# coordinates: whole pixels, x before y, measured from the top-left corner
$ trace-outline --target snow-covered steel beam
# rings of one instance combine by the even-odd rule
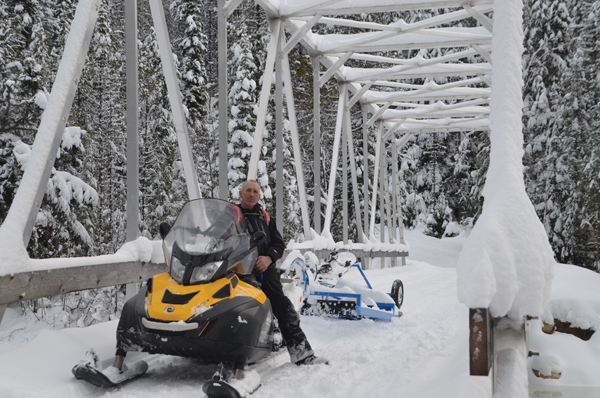
[[[486,83],[481,76],[471,78],[444,84],[438,84],[434,81],[430,81],[422,85],[417,85],[408,83],[389,81],[378,80],[374,82],[374,86],[382,86],[409,89],[431,91],[443,90],[451,88],[466,88],[474,90],[478,89],[485,90],[491,90],[488,88],[482,88],[466,87],[468,86],[477,84]]]
[[[387,180],[386,176],[387,166],[386,157],[385,142],[382,138],[379,142],[380,146],[379,165],[379,182],[378,186],[379,190],[379,208],[380,230],[380,243],[386,243],[386,225],[388,225],[387,218],[385,210],[385,189],[387,185]],[[388,238],[389,236],[389,229],[388,231]]]
[[[429,90],[423,89],[408,91],[387,92],[375,91],[368,91],[362,95],[363,103],[368,104],[377,104],[400,101],[413,101],[417,102],[428,101],[437,101],[449,99],[456,100],[471,100],[482,99],[488,101],[491,94],[491,89],[475,88],[450,88],[443,90]]]
[[[201,197],[201,194],[190,145],[186,119],[177,74],[177,70],[175,65],[171,48],[163,6],[161,0],[149,0],[151,12],[156,34],[162,66],[168,93],[168,97],[173,116],[173,121],[178,140],[179,146],[189,199],[196,199]]]
[[[374,115],[367,121],[367,126],[369,127],[373,125],[379,118],[389,107],[392,104],[390,103],[386,103],[376,111]]]
[[[283,148],[284,144],[283,135],[283,71],[282,59],[281,56],[276,56],[275,63],[275,122],[276,126],[275,133],[276,138],[275,153],[275,176],[276,174],[275,183],[275,216],[277,220],[282,220],[282,222],[277,223],[277,227],[282,236],[284,232],[283,211],[284,204],[283,169]],[[279,38],[277,48],[277,52],[281,55],[282,41],[285,39],[283,30],[279,28]]]
[[[384,63],[400,65],[415,66],[425,66],[431,64],[435,64],[460,60],[460,59],[477,55],[480,53],[474,47],[465,50],[456,52],[438,57],[426,59],[419,55],[412,58],[394,58],[362,53],[355,53],[350,57],[353,59],[370,62],[379,63],[379,64]],[[477,46],[480,48],[491,48],[491,46]],[[328,55],[336,56],[337,54],[333,53]]]
[[[137,0],[124,1],[125,25],[125,47],[126,69],[126,110],[127,158],[127,178],[126,182],[127,194],[126,215],[127,213],[126,237],[127,241],[133,241],[140,235],[139,226],[140,214],[139,207],[139,144],[138,69],[137,34]]]
[[[244,0],[227,0],[224,6],[223,7],[223,14],[226,20],[231,15]]]
[[[345,0],[328,6],[320,7],[319,10],[324,15],[342,15],[368,13],[378,13],[398,11],[405,11],[436,8],[456,8],[461,7],[466,2],[463,0],[411,0],[405,1],[391,0],[379,1],[370,3],[362,1],[349,0]],[[287,0],[284,2],[264,0],[257,0],[260,4],[269,3],[269,6],[265,8],[268,13],[273,12],[273,16],[287,16],[294,15],[295,17],[302,16],[301,10],[307,10],[310,4],[320,4],[321,0]],[[487,5],[492,4],[494,0],[470,0],[469,2],[472,6]],[[307,15],[312,15],[311,11],[307,11]]]
[[[52,89],[42,116],[25,171],[5,220],[0,227],[0,243],[3,259],[16,258],[22,257],[28,258],[26,250],[51,174],[70,112],[98,15],[100,0],[81,0],[77,6],[63,54]]]
[[[389,181],[389,175],[387,163],[382,168],[383,177],[382,181],[385,183],[382,185],[384,196],[385,211],[386,217],[387,235],[386,239],[387,243],[395,243],[394,235],[393,230],[394,232],[393,225],[394,225],[392,216],[391,211],[391,205]],[[386,148],[386,155],[385,159],[388,160],[389,156]]]
[[[325,220],[323,228],[323,234],[330,237],[331,222],[333,207],[333,201],[335,189],[335,185],[340,145],[340,140],[343,120],[344,112],[344,102],[346,85],[342,84],[339,90],[340,92],[338,100],[338,107],[334,138],[334,144],[332,150],[332,158],[328,190]]]
[[[346,104],[348,98],[347,91],[344,86],[344,114],[342,124],[342,157],[341,161],[342,167],[341,181],[342,185],[342,218],[343,222],[342,229],[342,240],[344,244],[348,244],[348,221],[349,217],[348,210],[348,144],[347,131],[349,127],[351,128],[348,118],[349,112],[346,108],[345,104]]]
[[[280,12],[278,7],[279,5],[278,1],[274,2],[270,0],[255,0],[255,3],[261,6],[269,18],[274,19],[278,19],[280,16]]]
[[[356,164],[351,121],[350,116],[350,109],[346,104],[344,107],[345,120],[344,127],[345,125],[346,142],[348,147],[349,159],[351,174],[353,197],[355,213],[355,220],[357,228],[357,234],[359,242],[364,243],[362,226],[361,225],[359,191],[357,173],[357,166]],[[345,102],[348,102],[348,91],[345,89]]]
[[[420,37],[420,35],[439,35],[438,30],[443,29],[434,27],[448,24],[466,18],[469,14],[464,11],[459,11],[426,19],[412,24],[408,24],[401,20],[395,23],[388,25],[388,29],[375,32],[352,34],[340,34],[334,35],[338,40],[338,46],[333,49],[329,49],[327,53],[338,51],[345,51],[352,49],[371,47],[378,42],[396,42],[393,38],[402,35],[406,35],[410,33],[414,33],[413,37]],[[463,32],[459,33],[454,27],[452,30],[444,30],[443,36],[451,36],[463,38],[470,37]],[[407,39],[399,39],[402,43],[406,43]],[[325,35],[323,40],[327,40],[330,35]]]
[[[413,109],[418,109],[424,112],[434,112],[446,110],[455,109],[474,107],[481,108],[477,105],[489,104],[489,98],[479,98],[477,99],[464,101],[447,104],[441,101],[437,101],[432,103],[426,104],[421,103],[423,102],[407,102],[393,101],[392,105],[398,107]],[[394,110],[390,110],[389,113],[394,112]],[[403,111],[399,110],[396,108],[397,111]]]
[[[306,196],[306,190],[304,178],[304,170],[302,166],[302,156],[299,143],[297,122],[295,110],[295,104],[293,95],[291,75],[288,56],[286,54],[283,59],[283,66],[284,94],[286,99],[288,114],[288,119],[290,123],[291,137],[294,156],[294,163],[298,185],[298,191],[305,238],[308,239],[311,237],[308,207]]]
[[[393,32],[384,31],[384,32],[371,33],[348,35],[338,35],[337,47],[333,47],[326,51],[323,51],[322,54],[332,55],[337,52],[344,52],[353,49],[365,48],[373,46],[375,43],[384,41],[384,40],[393,38],[406,33],[401,31]],[[322,39],[328,38],[329,35],[324,35]]]
[[[393,153],[396,153],[403,148],[414,135],[414,133],[412,132],[406,132],[402,137],[396,140],[394,140],[394,143],[396,147],[396,151]]]
[[[322,8],[339,3],[344,0],[330,0],[326,1],[321,1],[316,4],[310,5],[304,9],[298,10],[290,14],[285,15],[285,18],[292,18],[298,15],[303,15],[310,14]],[[310,4],[309,2],[305,2],[304,4]]]
[[[323,75],[319,80],[319,86],[322,87],[333,75],[335,73],[339,70],[342,66],[350,57],[353,53],[352,51],[349,51],[337,60]]]
[[[388,139],[392,134],[394,134],[405,120],[406,119],[402,119],[398,121],[390,128],[388,130],[384,135],[383,139],[384,141]]]
[[[492,59],[490,53],[487,51],[481,46],[474,44],[472,44],[471,47],[476,50],[479,54],[483,58],[490,64],[492,63]]]
[[[377,205],[377,194],[379,182],[379,172],[381,152],[383,129],[383,122],[378,122],[377,134],[376,135],[377,138],[375,148],[376,153],[375,154],[374,165],[373,180],[371,202],[371,211],[369,231],[369,239],[373,240],[375,235],[374,236],[375,224],[375,216]]]
[[[137,0],[124,1],[125,28],[126,87],[126,122],[127,144],[126,150],[127,154],[127,178],[126,182],[127,192],[126,214],[127,218],[126,231],[126,241],[136,240],[140,234],[139,226],[140,222],[140,207],[139,194],[140,190],[139,171],[139,101],[138,88],[139,84],[138,69],[137,35],[138,31],[137,16]],[[137,292],[137,284],[126,284],[126,300],[132,298]]]
[[[491,33],[493,32],[493,23],[492,19],[491,19],[485,15],[484,14],[485,11],[479,10],[467,4],[463,4],[463,8],[472,16],[479,22]]]
[[[473,76],[483,74],[489,74],[492,66],[488,63],[481,63],[477,64],[437,64],[424,67],[414,68],[400,68],[380,69],[346,68],[341,71],[348,82],[355,82],[359,83],[383,79],[391,80],[442,77],[459,76]]]
[[[315,16],[305,23],[301,29],[295,32],[289,40],[284,47],[282,51],[282,55],[287,55],[300,41],[305,34],[318,22],[321,17],[320,13],[315,15]]]
[[[470,15],[461,10],[436,16],[423,20],[414,23],[398,22],[387,25],[371,22],[359,21],[340,18],[324,17],[320,20],[320,23],[330,25],[349,27],[368,30],[379,31],[384,31],[407,32],[414,30],[419,30],[446,24],[464,19]],[[477,6],[471,8],[480,13],[490,12],[493,8],[491,4]],[[299,17],[295,16],[294,19],[309,20],[309,16]]]
[[[401,118],[413,118],[423,120],[467,117],[475,117],[484,115],[487,116],[490,112],[488,107],[472,107],[465,109],[436,110],[424,109],[417,110],[413,109],[409,110],[388,110],[379,116],[383,120],[393,120]]]
[[[259,103],[256,125],[250,162],[248,168],[248,179],[257,179],[258,164],[262,143],[263,133],[265,126],[267,109],[271,88],[275,58],[277,54],[278,45],[280,34],[279,32],[281,24],[281,20],[277,19],[273,21],[270,41],[268,47],[267,58],[265,64],[265,70]]]
[[[441,91],[443,92],[434,92],[420,93],[419,95],[407,96],[397,96],[395,101],[391,96],[389,100],[385,100],[361,101],[362,103],[369,104],[382,104],[391,102],[393,106],[405,106],[402,104],[416,104],[426,102],[452,101],[457,100],[469,101],[476,100],[482,100],[486,103],[489,103],[489,94],[469,94],[465,93],[461,94],[454,94]]]
[[[318,84],[318,81],[320,73],[320,63],[318,55],[312,57],[313,75],[313,158],[314,190],[313,194],[314,200],[314,229],[317,233],[321,233],[321,178],[320,173],[321,167],[320,163],[321,159],[320,155],[321,151],[320,116],[320,88]]]
[[[347,109],[349,109],[358,101],[362,98],[363,94],[369,90],[369,88],[373,85],[373,81],[367,83],[356,93],[354,95],[348,102],[346,106]]]
[[[368,198],[369,188],[369,171],[368,160],[369,156],[368,147],[368,139],[369,131],[366,122],[368,119],[368,113],[366,105],[361,105],[363,140],[363,196],[364,210],[363,214],[364,220],[364,231],[368,231],[369,223],[368,217],[369,213],[369,202]]]
[[[217,70],[218,78],[218,93],[219,99],[218,103],[219,121],[219,158],[218,162],[219,168],[219,175],[218,179],[219,183],[219,198],[225,200],[229,197],[228,168],[228,128],[227,124],[228,112],[228,102],[227,67],[222,67]],[[218,0],[217,12],[218,24],[217,30],[218,46],[218,65],[227,65],[227,19],[225,15],[225,0]]]
[[[476,126],[462,125],[438,126],[429,126],[431,127],[423,126],[410,125],[408,126],[402,126],[397,130],[404,133],[419,134],[451,133],[470,132],[480,131],[487,132],[491,129],[489,125]]]
[[[492,82],[490,74],[485,74],[487,75],[482,75],[478,77],[486,84],[490,87],[492,87]]]
[[[391,145],[390,151],[392,167],[392,176],[391,180],[392,185],[391,200],[391,224],[392,234],[391,236],[393,244],[397,242],[396,235],[397,228],[401,228],[402,220],[398,220],[398,211],[397,202],[399,201],[398,186],[398,166],[397,161],[398,153],[396,149],[396,140],[392,140]],[[395,257],[393,260],[393,266],[397,265]]]
[[[455,126],[459,125],[467,127],[472,127],[476,128],[489,126],[489,118],[486,114],[485,116],[474,117],[468,118],[456,118],[436,119],[432,118],[428,119],[407,119],[403,124],[403,128],[414,127],[428,126],[433,127]],[[396,120],[394,119],[390,119],[389,122]]]
[[[400,178],[398,164],[398,158],[399,154],[397,144],[397,140],[393,140],[391,149],[392,161],[393,183],[393,193],[392,197],[393,203],[393,216],[395,220],[397,220],[394,230],[394,238],[396,238],[396,227],[398,231],[398,242],[403,245],[405,245],[403,221],[402,210],[401,203],[402,205],[399,183]],[[401,257],[401,264],[402,266],[406,265],[406,261],[405,257]],[[398,258],[394,257],[394,261]]]
[[[491,45],[491,36],[483,26],[474,28],[435,28],[402,34],[396,34],[373,40],[374,33],[360,33],[351,35],[341,34],[321,35],[317,41],[317,52],[324,55],[347,50],[351,48],[356,52],[364,52],[369,53],[373,52],[386,51],[456,47],[467,47],[472,44]]]
[[[318,38],[316,34],[312,34],[309,30],[301,41],[313,58],[319,56],[316,50]],[[302,27],[302,22],[287,19],[285,22],[287,28],[293,33]],[[325,67],[330,68],[338,59],[333,57],[323,56],[319,58],[321,62]],[[351,92],[356,93],[361,89],[361,85],[357,83],[351,83],[347,85]],[[366,108],[372,113],[375,113],[379,108],[372,104],[368,104]],[[345,81],[345,77],[338,71],[336,75],[339,81]],[[397,83],[391,82],[387,85],[394,87],[397,85],[406,85],[403,83]],[[474,85],[476,83],[481,83],[482,79],[475,78],[472,80]],[[382,81],[378,81],[373,84],[384,85],[387,84]],[[458,86],[468,84],[461,82]]]

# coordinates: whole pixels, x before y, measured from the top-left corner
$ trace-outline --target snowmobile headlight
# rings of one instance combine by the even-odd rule
[[[172,255],[171,261],[171,265],[170,274],[172,278],[182,284],[185,271],[185,267],[177,257],[173,256]]]
[[[210,280],[220,267],[224,261],[215,261],[203,265],[199,267],[194,268],[190,280],[190,284],[197,283],[197,282],[206,281]]]

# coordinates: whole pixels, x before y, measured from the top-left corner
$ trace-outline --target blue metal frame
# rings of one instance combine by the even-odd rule
[[[358,293],[348,293],[329,291],[321,291],[309,292],[309,280],[303,260],[297,258],[287,270],[294,268],[294,265],[299,265],[302,270],[302,282],[304,285],[304,293],[315,298],[327,301],[331,300],[342,301],[354,301],[356,305],[355,308],[358,318],[366,317],[376,319],[390,321],[398,316],[395,304],[376,302],[377,308],[362,307],[362,294]],[[359,263],[351,265],[348,270],[355,266],[358,269],[369,289],[374,290],[372,286],[368,280]],[[326,288],[330,286],[319,284]],[[288,275],[286,270],[284,276]],[[392,294],[388,293],[389,297]]]
[[[311,296],[321,296],[324,300],[328,300],[332,299],[337,300],[342,300],[343,298],[354,299],[356,304],[355,310],[360,317],[366,317],[390,321],[397,316],[396,308],[395,304],[376,302],[378,309],[361,307],[362,299],[362,294],[356,293],[326,292],[320,291],[311,293]],[[369,289],[374,290],[368,279],[362,269],[359,263],[354,263],[349,269],[353,267],[358,269]],[[305,271],[303,275],[307,275]]]

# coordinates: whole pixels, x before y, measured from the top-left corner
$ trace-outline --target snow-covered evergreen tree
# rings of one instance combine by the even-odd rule
[[[35,0],[10,0],[2,3],[0,14],[0,25],[0,86],[2,103],[0,101],[0,133],[8,132],[16,134],[28,144],[32,144],[42,110],[36,103],[36,95],[45,88],[47,72],[48,56],[47,37],[44,25],[47,16],[46,9],[41,1]]]
[[[70,121],[84,127],[87,132],[83,145],[87,148],[79,175],[98,190],[100,204],[91,221],[90,232],[94,241],[94,254],[106,254],[113,253],[125,242],[125,217],[126,195],[125,183],[126,173],[125,101],[124,38],[122,22],[123,4],[114,0],[108,0],[101,3],[93,36],[71,112]]]
[[[142,234],[150,238],[158,237],[158,225],[164,221],[173,222],[187,197],[176,133],[174,127],[159,55],[158,46],[153,27],[140,48],[140,79],[142,83],[140,89],[140,141],[141,148],[140,159],[141,221]]]
[[[205,196],[213,196],[210,188],[214,179],[214,166],[215,158],[212,149],[214,139],[208,126],[209,98],[208,78],[205,66],[205,58],[207,54],[207,37],[204,33],[202,19],[203,13],[202,6],[199,2],[192,0],[174,0],[169,7],[177,30],[173,38],[175,51],[178,55],[180,78],[180,85],[186,112],[186,118],[198,176]]]
[[[600,188],[597,183],[600,172],[600,140],[597,135],[600,130],[600,79],[598,79],[598,67],[600,60],[600,44],[598,40],[600,33],[600,2],[573,2],[570,7],[572,19],[569,68],[564,72],[567,83],[561,133],[562,139],[566,144],[560,150],[561,167],[557,168],[556,186],[565,187],[562,191],[563,195],[555,200],[554,207],[562,213],[558,216],[561,222],[551,236],[559,242],[552,242],[558,258],[562,261],[584,266],[600,271]]]
[[[230,33],[231,41],[229,63],[230,75],[233,81],[230,86],[229,95],[230,115],[228,125],[229,138],[228,151],[228,178],[231,199],[239,199],[239,191],[243,182],[247,179],[248,169],[252,148],[256,119],[254,112],[256,108],[258,94],[256,81],[254,79],[257,73],[257,68],[254,62],[252,47],[245,22],[240,19],[237,24],[232,24]]]
[[[571,249],[568,235],[572,234],[576,221],[576,214],[579,210],[577,186],[580,154],[578,130],[568,126],[569,122],[564,119],[565,115],[577,107],[577,99],[571,96],[568,89],[569,51],[571,28],[571,18],[568,5],[563,1],[546,2],[533,0],[526,3],[525,12],[525,50],[523,58],[524,93],[524,110],[523,121],[525,145],[525,154],[524,159],[526,188],[531,199],[546,230],[557,257],[561,261],[565,261]]]
[[[99,199],[96,190],[76,175],[82,168],[84,148],[82,142],[82,136],[86,132],[77,127],[67,127],[64,132],[61,145],[44,199],[45,205],[40,209],[28,248],[31,256],[36,258],[69,257],[91,255],[94,244],[87,230],[92,226],[91,219],[92,207],[98,205]],[[26,162],[29,155],[29,148],[22,143],[16,150],[22,162]]]

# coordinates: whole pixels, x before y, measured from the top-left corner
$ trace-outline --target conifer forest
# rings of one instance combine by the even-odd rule
[[[546,231],[557,261],[600,270],[600,0],[524,0],[523,98],[524,170],[526,190]],[[114,253],[126,240],[126,145],[124,0],[103,0],[85,66],[53,171],[28,249],[31,258],[87,256]],[[0,222],[5,219],[20,181],[59,63],[78,0],[3,0],[0,4]],[[468,231],[476,222],[484,201],[481,196],[489,156],[489,132],[417,134],[404,148],[400,157],[402,204],[405,229],[423,225],[430,236],[443,237],[450,222]],[[188,197],[148,3],[138,0],[140,199],[140,235],[157,240],[159,223],[173,220]],[[218,143],[217,27],[216,0],[163,0],[176,61],[196,168],[203,197],[218,197],[219,150]],[[268,22],[261,8],[248,0],[243,2],[228,20],[228,72],[229,116],[228,177],[231,200],[246,177],[269,34]],[[313,168],[313,80],[311,59],[300,44],[289,54],[309,205],[312,212]],[[77,293],[62,299],[74,315],[64,323],[90,324],[116,314],[122,287]],[[334,78],[321,88],[321,191],[327,191],[334,128],[339,90]],[[284,239],[303,240],[290,140],[285,138],[284,203]],[[273,95],[258,175],[267,209],[274,207],[275,112]],[[453,10],[434,9],[427,15],[417,12],[353,15],[346,18],[389,24],[400,19],[411,22]],[[363,153],[361,109],[355,104],[352,120],[357,161],[374,158],[374,153]],[[419,50],[423,58],[438,56],[444,49]],[[333,224],[334,239],[341,240],[343,226]],[[359,171],[359,181],[373,173],[373,168]],[[417,53],[400,51],[390,56],[407,57]],[[333,220],[340,219],[341,206],[336,206]],[[356,230],[350,227],[350,239],[356,241]],[[320,23],[313,30],[333,29]],[[103,310],[89,310],[91,302]]]

